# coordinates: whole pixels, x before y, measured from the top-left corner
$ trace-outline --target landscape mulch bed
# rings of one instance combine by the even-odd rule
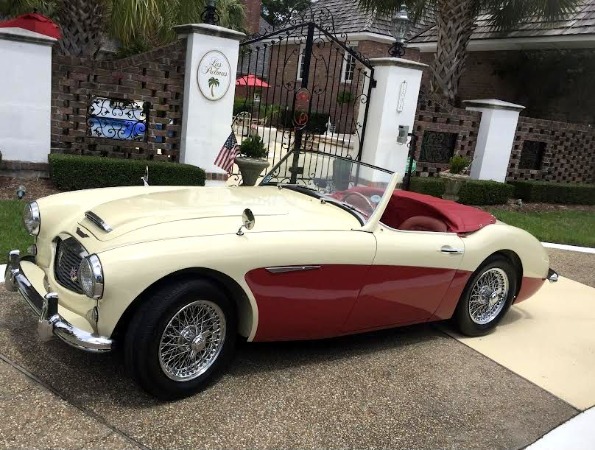
[[[32,200],[60,192],[49,179],[23,179],[7,177],[0,177],[0,200],[10,200],[17,199],[16,193],[20,185],[25,187],[26,191],[25,200]]]

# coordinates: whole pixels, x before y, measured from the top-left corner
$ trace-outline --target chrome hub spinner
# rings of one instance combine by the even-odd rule
[[[199,300],[184,306],[175,313],[163,331],[159,346],[159,362],[164,374],[169,378],[175,381],[189,381],[198,377],[209,369],[215,361],[223,347],[226,326],[225,315],[219,306],[211,301]]]
[[[483,273],[475,283],[472,288],[469,300],[469,315],[472,321],[480,325],[487,324],[496,319],[505,306],[509,290],[509,282],[508,277],[505,271],[499,268],[492,268]]]

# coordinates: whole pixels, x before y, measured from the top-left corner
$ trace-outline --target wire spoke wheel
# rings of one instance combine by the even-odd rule
[[[468,305],[469,316],[473,322],[479,325],[484,325],[489,323],[496,319],[503,309],[508,299],[510,286],[508,277],[506,273],[503,269],[495,267],[484,272],[477,280],[473,286],[470,293]]]
[[[224,313],[218,305],[210,301],[200,300],[186,305],[176,312],[164,328],[159,345],[159,362],[164,374],[172,380],[185,382],[195,379],[207,371],[216,360],[224,344],[226,332],[226,322]]]

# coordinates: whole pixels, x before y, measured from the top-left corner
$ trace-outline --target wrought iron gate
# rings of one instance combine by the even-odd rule
[[[295,16],[282,30],[273,29],[247,39],[241,43],[237,77],[233,127],[239,142],[251,134],[257,134],[262,137],[268,150],[268,158],[272,166],[288,153],[292,151],[297,165],[300,150],[323,151],[360,160],[365,135],[369,98],[374,84],[374,71],[369,61],[357,51],[357,47],[351,45],[346,35],[336,35],[332,17],[325,9],[313,12],[309,10],[306,16]]]

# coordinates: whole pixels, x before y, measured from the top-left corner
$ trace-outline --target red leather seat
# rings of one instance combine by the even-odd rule
[[[447,232],[447,227],[445,223],[437,219],[427,216],[414,216],[405,220],[399,227],[400,230],[417,231]]]

